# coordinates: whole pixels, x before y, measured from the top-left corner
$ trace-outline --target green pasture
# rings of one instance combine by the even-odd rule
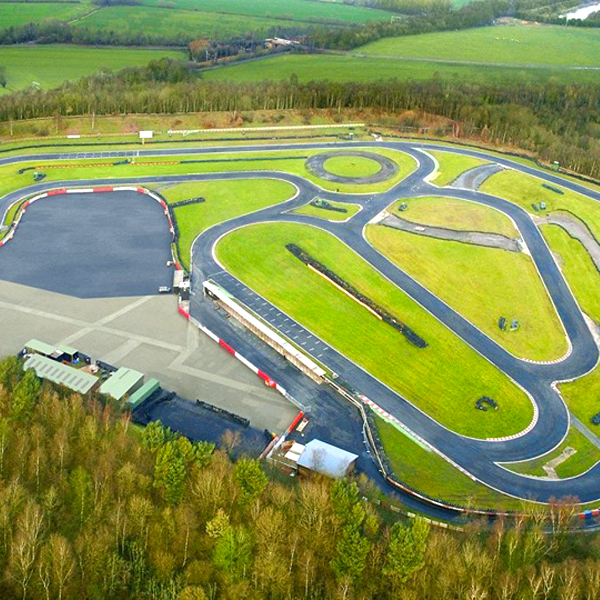
[[[545,84],[555,81],[562,83],[596,83],[598,76],[597,71],[551,67],[499,66],[436,62],[424,59],[402,59],[363,55],[317,55],[285,54],[250,62],[230,65],[203,72],[204,80],[244,82],[277,81],[288,79],[295,74],[300,82],[325,80],[333,82],[359,82],[363,83],[392,80],[405,81],[424,81],[438,76],[445,80],[481,83],[512,84],[537,82]]]
[[[5,93],[30,86],[36,81],[42,88],[52,88],[60,86],[64,81],[75,80],[102,70],[117,71],[126,67],[144,66],[153,60],[165,57],[183,60],[187,58],[185,52],[177,51],[121,48],[115,47],[87,47],[71,45],[45,45],[41,46],[0,46],[0,65],[5,66],[8,83]]]
[[[563,229],[557,225],[550,224],[539,227],[553,253],[557,258],[561,269],[574,295],[584,312],[599,325],[600,323],[600,274],[584,246],[577,240],[573,238]]]
[[[500,436],[521,431],[532,419],[532,406],[527,396],[504,375],[335,237],[321,230],[309,226],[287,223],[253,225],[228,234],[217,247],[217,256],[228,270],[334,347],[446,426],[462,434],[480,437]],[[383,322],[351,298],[308,268],[284,247],[291,242],[296,243],[411,327],[429,343],[429,347],[420,350],[411,344],[396,330]],[[485,412],[476,410],[475,402],[482,394],[498,399],[501,408],[497,411]]]
[[[221,0],[166,0],[142,0],[142,4],[146,6],[172,6],[174,9],[243,15],[268,19],[283,19],[313,23],[320,22],[359,23],[390,18],[390,12],[365,7],[333,2],[301,0],[287,0],[283,2],[276,0],[229,0],[225,3]]]
[[[542,361],[554,360],[564,356],[568,348],[565,334],[553,305],[530,257],[523,253],[512,252],[421,236],[379,225],[367,226],[367,240],[379,251],[506,349],[518,357]],[[509,320],[518,319],[521,326],[515,331],[501,331],[497,325],[501,315]]]
[[[192,244],[198,235],[213,225],[287,200],[294,196],[295,188],[285,181],[250,179],[230,181],[223,180],[185,183],[168,187],[154,186],[170,203],[196,197],[204,197],[206,202],[177,207],[174,210],[180,232],[180,245],[181,256],[185,266],[189,268]]]
[[[541,457],[525,462],[504,464],[505,468],[517,473],[542,477],[548,476],[542,467],[559,456],[569,447],[577,451],[554,469],[559,478],[564,478],[576,476],[586,471],[600,460],[600,450],[579,431],[571,426],[565,439],[556,449]]]
[[[376,420],[378,433],[394,474],[399,481],[433,498],[462,506],[476,508],[487,508],[520,511],[524,505],[523,501],[503,494],[475,481],[454,467],[442,457],[432,451],[426,450],[405,434],[399,431],[391,424],[377,417]]]
[[[597,239],[600,239],[600,203],[594,200],[556,185],[551,186],[563,191],[563,195],[542,187],[543,181],[533,176],[511,170],[506,170],[493,175],[481,186],[480,191],[502,197],[519,205],[532,214],[536,214],[532,205],[544,201],[548,207],[545,212],[566,211],[573,214],[585,222]],[[536,213],[543,217],[544,213]]]
[[[329,210],[312,205],[309,203],[292,211],[295,214],[299,214],[311,216],[331,221],[344,221],[349,219],[357,213],[361,209],[360,205],[340,202],[328,201],[331,205],[337,208],[345,208],[347,212],[341,212]]]
[[[306,157],[323,152],[323,150],[300,151],[291,149],[282,151],[261,151],[243,154],[245,160],[239,161],[240,155],[233,151],[220,154],[153,157],[140,157],[135,164],[116,166],[109,164],[119,159],[91,159],[56,161],[49,161],[35,165],[48,176],[44,181],[73,180],[95,178],[108,178],[125,179],[141,176],[156,175],[158,166],[161,175],[216,172],[248,171],[277,171],[298,174],[315,183],[324,189],[352,193],[364,193],[378,191],[385,191],[406,177],[416,169],[416,161],[407,154],[393,150],[375,149],[376,153],[389,157],[399,165],[399,172],[389,180],[381,183],[364,185],[358,184],[339,184],[322,180],[308,171],[305,165]],[[0,195],[33,184],[33,176],[31,170],[22,175],[16,174],[19,167],[34,163],[25,162],[0,168]],[[59,168],[49,168],[44,171],[43,166],[65,165]],[[179,163],[180,160],[196,160],[209,162],[193,162]],[[96,166],[100,163],[106,163],[106,166]]]
[[[418,197],[407,199],[402,199],[395,203],[391,209],[392,213],[415,223],[458,230],[498,233],[510,238],[518,238],[519,234],[512,221],[501,212],[480,204],[459,199],[439,197]],[[401,203],[406,203],[406,209],[398,213],[398,208]]]
[[[76,22],[73,26],[90,30],[117,31],[123,34],[143,32],[157,36],[163,36],[171,38],[181,38],[182,42],[203,37],[231,37],[245,34],[251,31],[258,35],[264,35],[270,29],[277,26],[290,27],[296,25],[293,21],[263,18],[241,15],[162,8],[158,6],[132,5],[134,6],[112,6],[104,8]]]
[[[428,152],[433,155],[437,161],[439,166],[437,173],[432,183],[441,187],[446,186],[453,182],[459,175],[468,170],[488,163],[489,161],[447,152],[432,151]]]
[[[20,3],[14,2],[0,2],[0,29],[12,27],[18,27],[29,23],[38,22],[55,19],[62,20],[70,19],[78,16],[90,10],[90,6],[87,4],[56,2],[57,3],[27,2]],[[2,61],[0,57],[0,65]]]
[[[600,66],[600,30],[592,28],[582,28],[551,26],[499,26],[466,29],[459,31],[438,32],[392,38],[384,38],[356,49],[355,53],[453,61],[470,61],[480,63],[503,63],[519,65],[576,66]]]

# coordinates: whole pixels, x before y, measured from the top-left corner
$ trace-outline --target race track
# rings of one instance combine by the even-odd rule
[[[534,176],[600,201],[600,193],[555,175],[477,150],[467,150],[435,144],[404,142],[350,142],[331,144],[294,144],[295,150],[370,148],[384,148],[406,152],[416,158],[418,166],[415,172],[386,192],[360,195],[328,192],[299,176],[273,171],[213,173],[208,174],[136,178],[135,183],[224,179],[275,178],[291,182],[299,191],[292,200],[215,225],[200,235],[194,243],[192,255],[192,287],[197,293],[192,296],[191,315],[203,319],[198,299],[203,279],[211,278],[245,302],[272,325],[287,335],[293,330],[295,339],[352,386],[376,402],[454,463],[485,484],[513,496],[546,502],[553,498],[576,495],[583,503],[600,499],[600,462],[581,476],[562,480],[542,480],[516,474],[501,467],[496,463],[524,460],[546,453],[561,443],[569,427],[570,417],[562,399],[552,384],[557,381],[579,377],[592,370],[598,361],[598,348],[586,321],[536,225],[526,211],[511,202],[480,192],[454,188],[439,188],[426,182],[436,164],[426,150],[441,150],[485,159]],[[537,417],[528,430],[512,439],[480,440],[463,437],[445,428],[328,345],[228,273],[215,261],[213,249],[220,237],[237,228],[268,221],[295,222],[319,227],[335,235],[477,351],[526,390],[537,407]],[[396,199],[433,195],[465,199],[498,209],[513,219],[542,277],[555,306],[570,343],[570,352],[560,360],[548,364],[526,361],[512,355],[372,247],[363,236],[365,226]],[[346,222],[332,222],[287,212],[309,202],[315,195],[328,200],[360,204],[363,209]],[[39,183],[0,199],[0,216],[15,201],[33,192],[72,185],[102,185],[116,180]],[[138,151],[144,156],[196,154],[209,154],[226,151],[222,148],[180,149]],[[0,165],[24,160],[48,160],[73,157],[65,153],[0,159]],[[77,153],[76,158],[123,155],[119,153]],[[265,150],[265,146],[235,147],[237,153]],[[290,150],[288,145],[271,145],[268,150]]]

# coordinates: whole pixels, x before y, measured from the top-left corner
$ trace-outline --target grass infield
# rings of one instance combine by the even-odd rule
[[[364,177],[376,174],[381,170],[380,164],[369,158],[357,156],[340,156],[327,159],[323,165],[326,170],[339,176],[354,177]]]
[[[439,167],[436,176],[432,181],[435,185],[442,186],[446,186],[453,182],[459,175],[468,170],[486,164],[490,162],[482,159],[475,158],[447,152],[433,151],[428,152],[434,156],[438,163]]]
[[[530,257],[523,253],[512,252],[421,236],[379,225],[370,225],[367,229],[367,240],[400,268],[418,281],[505,348],[517,356],[533,360],[548,361],[562,357],[568,349],[566,337],[553,305]],[[515,331],[501,331],[497,325],[501,315],[509,320],[517,319],[521,326]]]
[[[510,219],[499,211],[476,203],[459,199],[436,197],[416,197],[418,198],[402,199],[395,203],[391,209],[392,213],[413,222],[425,225],[467,231],[491,232],[501,234],[513,239],[519,237],[518,231]],[[404,211],[398,212],[398,206],[405,201],[407,206]]]
[[[320,218],[325,220],[334,221],[344,221],[349,219],[357,213],[360,209],[360,205],[354,204],[331,201],[328,201],[333,207],[345,208],[347,212],[341,212],[328,210],[311,205],[310,203],[292,211],[295,214],[301,214]]]
[[[462,434],[479,437],[492,437],[508,435],[520,431],[528,425],[532,417],[532,406],[527,396],[504,375],[336,238],[318,228],[288,223],[254,225],[229,233],[217,247],[217,256],[224,266],[258,293],[263,295],[338,350],[353,360],[446,426]],[[425,349],[417,349],[395,330],[373,316],[370,312],[320,276],[306,267],[285,248],[286,243],[295,243],[410,326],[431,345]],[[475,410],[475,402],[482,394],[498,399],[500,410],[484,412]]]

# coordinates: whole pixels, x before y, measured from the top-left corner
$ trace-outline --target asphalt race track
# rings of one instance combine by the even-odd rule
[[[172,271],[165,265],[170,258],[171,236],[163,210],[157,202],[152,202],[138,192],[123,192],[84,194],[64,194],[48,197],[29,206],[19,226],[18,235],[2,248],[2,259],[0,263],[0,279],[82,298],[91,298],[148,295],[157,293],[159,286],[172,286]]]
[[[435,169],[435,162],[424,150],[441,150],[485,159],[559,185],[600,201],[600,193],[555,175],[480,151],[424,143],[402,142],[350,142],[330,144],[294,144],[295,150],[369,148],[385,148],[403,151],[416,158],[419,165],[415,172],[386,192],[348,195],[325,191],[299,176],[272,171],[223,173],[137,178],[135,183],[221,179],[278,178],[296,185],[299,193],[292,200],[215,225],[197,238],[192,252],[192,315],[200,320],[206,318],[199,301],[202,280],[212,278],[246,302],[260,315],[312,353],[354,387],[399,419],[403,424],[477,479],[496,489],[517,497],[548,501],[555,497],[577,496],[582,503],[600,499],[600,463],[578,477],[561,480],[542,480],[516,474],[501,467],[497,463],[529,459],[550,451],[562,441],[570,425],[570,416],[561,398],[552,385],[556,381],[581,377],[598,363],[599,352],[591,332],[580,310],[536,225],[526,211],[506,200],[471,190],[435,187],[425,180]],[[463,437],[445,428],[312,334],[223,270],[213,257],[213,247],[221,236],[237,228],[266,221],[285,221],[317,226],[335,235],[528,392],[538,409],[538,416],[527,430],[513,439],[480,440]],[[548,364],[525,361],[513,356],[368,244],[362,234],[364,226],[396,199],[431,195],[468,199],[500,210],[512,218],[518,227],[553,300],[570,342],[571,351],[561,360]],[[330,222],[304,215],[296,215],[285,212],[309,202],[316,195],[324,199],[362,204],[363,209],[347,222]],[[112,183],[116,180],[40,183],[0,198],[0,216],[15,201],[33,192],[70,185],[99,185]],[[138,153],[145,156],[219,153],[223,148],[142,150]],[[0,159],[0,165],[24,160],[47,160],[72,157],[63,153]],[[289,145],[235,147],[238,153],[265,150],[289,150]],[[0,251],[0,261],[18,236]],[[99,153],[77,153],[76,158],[86,158]]]

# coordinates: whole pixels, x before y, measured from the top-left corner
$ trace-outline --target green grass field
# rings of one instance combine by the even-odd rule
[[[592,371],[583,377],[571,382],[560,383],[559,387],[560,391],[570,411],[576,416],[591,430],[600,436],[600,426],[593,425],[590,421],[593,416],[600,412],[600,365],[598,365]]]
[[[217,256],[228,270],[340,351],[372,373],[443,424],[463,434],[481,437],[504,435],[522,430],[532,418],[532,407],[528,397],[505,376],[343,244],[331,235],[313,227],[286,223],[252,225],[227,235],[217,247]],[[289,242],[295,242],[412,327],[431,345],[427,348],[419,349],[407,342],[401,334],[372,315],[369,311],[305,266],[284,247]],[[475,402],[482,394],[497,398],[502,409],[494,412],[484,412],[475,410]]]
[[[459,31],[441,32],[393,38],[384,38],[356,49],[357,53],[416,58],[432,58],[453,61],[467,61],[524,65],[573,66],[600,66],[600,31],[596,29],[573,28],[545,26],[517,26],[505,27],[499,26],[467,29]]]
[[[78,79],[104,69],[115,71],[128,67],[143,66],[153,60],[164,57],[186,60],[187,56],[184,52],[176,51],[120,48],[113,47],[99,48],[65,45],[46,45],[42,46],[0,46],[0,65],[5,66],[8,83],[6,89],[0,91],[5,93],[30,86],[35,81],[43,88],[59,87],[65,81]]]
[[[181,38],[182,42],[203,37],[231,37],[252,31],[258,35],[264,35],[270,29],[277,26],[290,27],[296,25],[293,21],[263,18],[241,15],[161,8],[157,6],[136,6],[113,6],[104,8],[76,22],[75,27],[92,30],[115,31],[132,34],[142,31],[159,36],[166,36],[172,38]]]
[[[292,211],[295,214],[301,214],[315,217],[331,221],[344,221],[349,219],[357,213],[361,209],[360,205],[339,202],[329,201],[332,206],[340,208],[344,208],[348,211],[346,213],[328,210],[311,205],[310,203]]]
[[[379,172],[381,169],[380,165],[375,161],[365,157],[355,156],[342,156],[340,157],[333,157],[326,160],[323,166],[326,170],[339,176],[352,177],[364,177],[373,175]]]
[[[363,193],[387,190],[413,172],[416,167],[416,161],[407,154],[392,150],[377,150],[377,152],[394,160],[399,166],[399,172],[389,180],[381,183],[364,185],[358,184],[339,184],[323,180],[313,175],[305,167],[306,157],[323,152],[322,150],[299,151],[292,148],[288,151],[269,151],[244,153],[245,161],[230,161],[239,158],[234,149],[229,153],[211,155],[210,159],[205,156],[194,157],[194,155],[158,157],[140,159],[136,164],[114,166],[109,163],[105,166],[98,166],[99,159],[90,159],[70,161],[52,161],[44,164],[48,166],[60,166],[44,170],[44,165],[36,165],[48,175],[45,181],[60,180],[73,180],[89,178],[116,178],[125,179],[138,176],[155,175],[159,166],[161,175],[215,172],[272,170],[298,174],[315,183],[325,189],[351,193]],[[17,174],[18,167],[31,164],[25,162],[0,168],[0,195],[32,184],[32,173],[28,172],[22,175]],[[179,160],[211,160],[208,162],[196,162],[178,163]]]
[[[54,3],[28,2],[19,3],[13,2],[0,2],[0,29],[22,26],[28,23],[37,22],[54,19],[65,20],[73,18],[85,13],[90,9],[89,4],[70,3],[58,2]]]
[[[528,68],[519,65],[502,67],[498,66],[483,66],[467,64],[448,64],[418,59],[407,60],[369,56],[343,55],[313,55],[286,54],[251,62],[226,66],[203,72],[204,80],[247,82],[288,80],[294,73],[301,82],[325,80],[336,82],[347,82],[352,81],[364,83],[394,79],[401,81],[413,80],[418,81],[428,80],[438,75],[445,80],[482,83],[527,83],[534,82],[546,84],[555,81],[562,83],[593,83],[597,81],[597,71],[564,69],[548,67]]]
[[[507,496],[473,480],[455,468],[443,458],[432,451],[428,451],[390,424],[377,417],[377,429],[387,457],[397,479],[413,488],[434,498],[462,506],[478,508],[488,508],[508,510],[522,510],[523,501]]]
[[[586,223],[597,239],[600,239],[600,204],[596,201],[558,186],[552,186],[563,191],[562,195],[542,187],[542,180],[532,176],[514,171],[508,170],[493,175],[481,186],[480,191],[496,195],[516,203],[532,214],[536,214],[532,207],[532,203],[547,202],[547,212],[563,210],[574,214]]]
[[[559,264],[564,275],[583,311],[598,324],[600,324],[600,274],[585,248],[579,241],[574,239],[563,229],[559,225],[541,225],[541,230],[553,253],[558,256]]]
[[[474,231],[498,233],[511,238],[519,238],[519,233],[510,219],[502,213],[483,205],[459,199],[436,197],[417,197],[408,199],[401,199],[392,206],[391,212],[410,221],[421,224],[458,230]],[[404,211],[398,212],[398,206],[405,201],[407,206]]]
[[[579,431],[573,427],[571,427],[564,441],[556,449],[545,455],[539,458],[519,463],[503,464],[504,467],[514,472],[524,474],[542,477],[546,477],[547,475],[543,468],[548,462],[560,456],[565,449],[569,447],[577,451],[554,469],[559,478],[564,478],[576,476],[586,471],[600,460],[600,450]]]
[[[454,181],[459,175],[468,170],[488,163],[488,161],[467,156],[445,152],[433,151],[428,152],[433,155],[438,162],[439,168],[436,176],[432,181],[435,185],[442,186],[446,186]]]
[[[380,10],[334,2],[301,0],[288,0],[284,3],[277,0],[229,0],[225,3],[221,0],[174,0],[169,3],[176,9],[243,15],[268,19],[282,19],[306,22],[330,22],[359,23],[390,18],[390,13]],[[164,0],[142,0],[142,4],[146,6],[165,6]]]
[[[367,226],[367,240],[380,252],[509,351],[519,357],[543,361],[554,360],[564,355],[568,349],[566,337],[555,310],[531,258],[523,253],[511,252],[420,236],[378,225]],[[497,324],[500,316],[519,320],[521,326],[515,331],[501,331]]]
[[[265,207],[282,202],[294,196],[295,188],[287,182],[272,180],[252,180],[192,182],[181,184],[166,188],[161,188],[160,192],[170,203],[196,197],[204,197],[206,202],[174,208],[180,231],[180,250],[185,266],[189,267],[191,248],[196,237],[211,226],[240,215],[250,213]]]

